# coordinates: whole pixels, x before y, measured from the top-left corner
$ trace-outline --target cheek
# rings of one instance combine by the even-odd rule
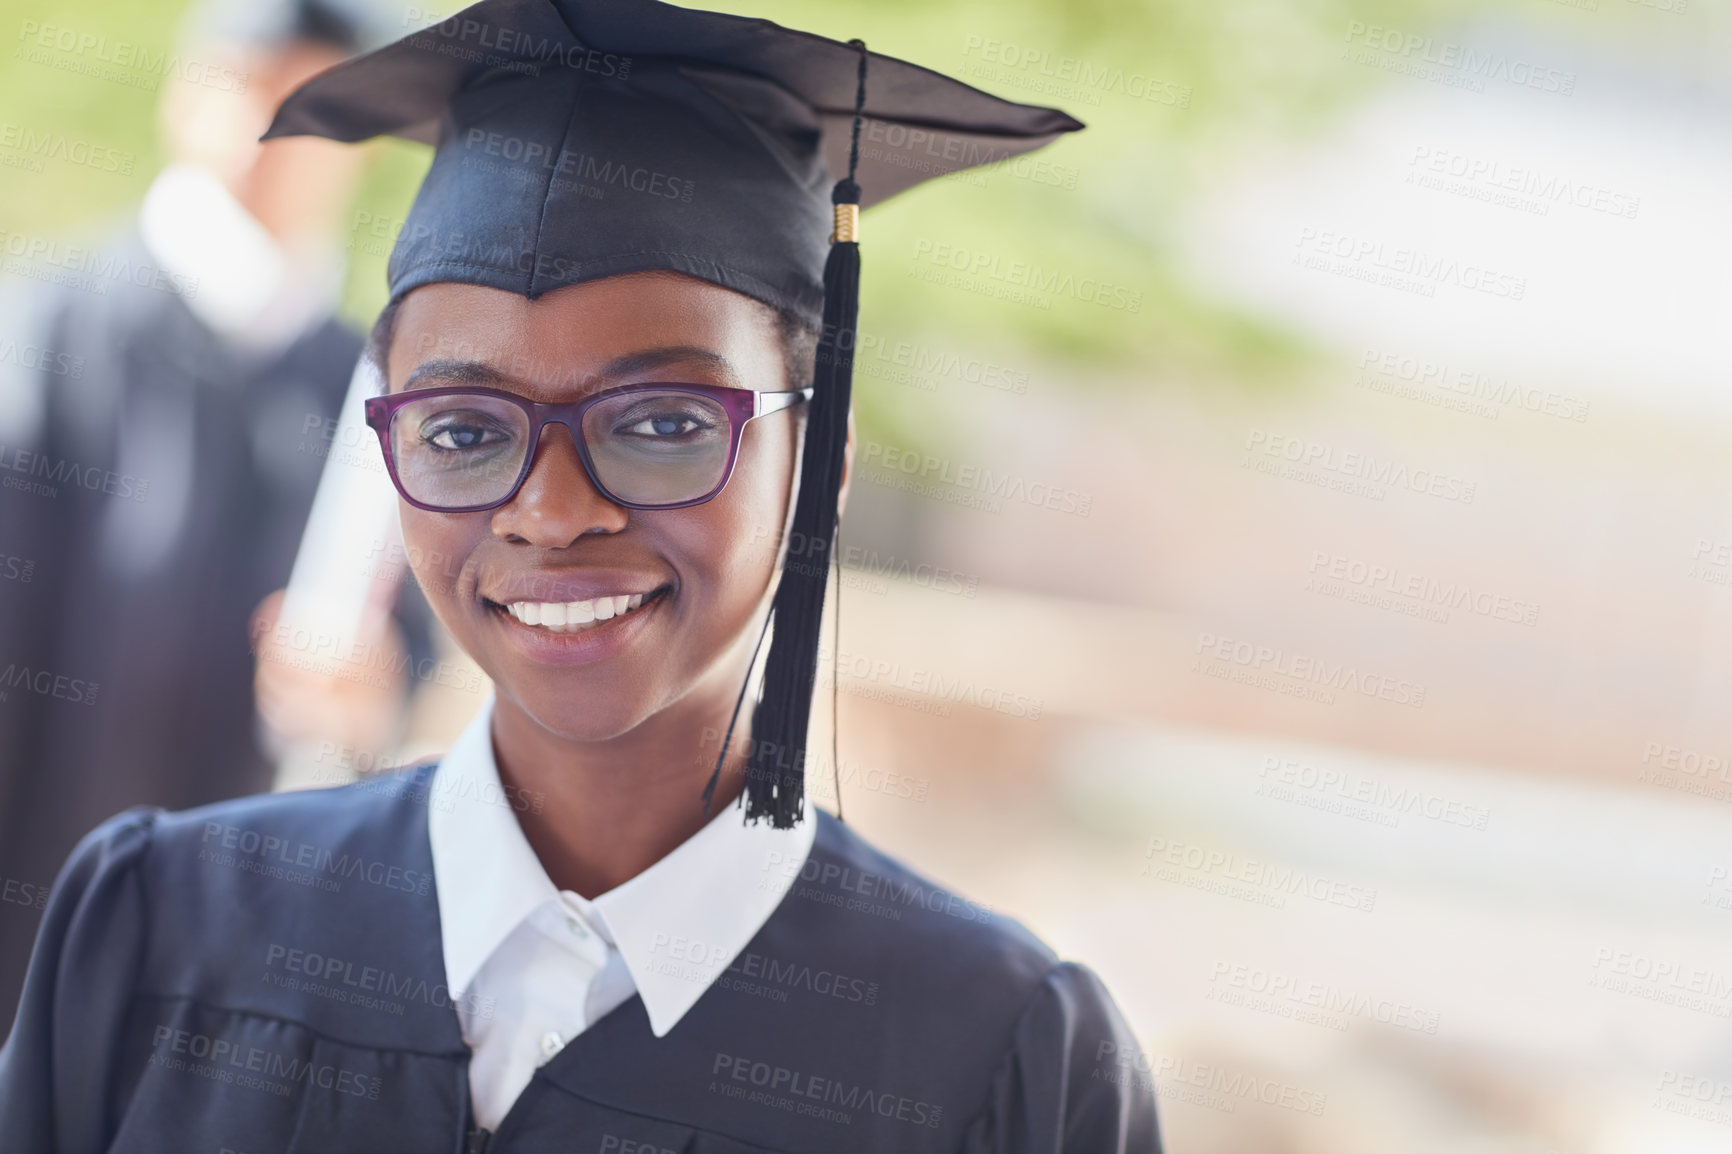
[[[766,578],[773,568],[792,500],[791,486],[795,468],[795,452],[791,419],[781,416],[751,423],[744,433],[737,469],[722,497],[729,498],[724,510],[729,519],[734,563],[757,578]],[[761,579],[755,588],[763,588]]]
[[[463,565],[473,547],[476,529],[465,523],[473,515],[452,516],[429,513],[400,503],[400,517],[404,546],[410,568],[428,601],[445,624],[455,633],[458,629],[457,615],[444,608],[456,603],[462,595],[460,581]]]
[[[723,492],[710,502],[682,512],[691,514],[668,531],[711,589],[704,598],[714,604],[755,606],[772,575],[789,502],[789,488],[793,465],[792,439],[786,429],[762,428],[763,421],[747,426],[736,468]]]

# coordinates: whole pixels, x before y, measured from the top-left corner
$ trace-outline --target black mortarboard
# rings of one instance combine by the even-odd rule
[[[819,327],[820,336],[790,540],[794,548],[773,601],[774,636],[754,717],[746,815],[788,827],[802,815],[806,740],[849,408],[858,284],[857,211],[927,179],[1025,153],[1083,125],[1058,110],[1008,102],[916,65],[762,20],[680,8],[650,0],[484,0],[449,19],[317,76],[285,100],[265,138],[309,134],[352,142],[387,133],[436,145],[433,161],[389,260],[391,298],[434,282],[470,282],[534,297],[564,285],[651,269],[681,272],[740,292]]]

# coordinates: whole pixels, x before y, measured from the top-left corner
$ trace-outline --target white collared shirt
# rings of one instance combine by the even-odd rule
[[[429,793],[429,828],[448,988],[453,994],[464,1036],[473,1051],[469,1077],[476,1124],[494,1130],[538,1068],[576,1036],[636,993],[642,998],[654,1035],[665,1036],[757,933],[792,885],[799,871],[765,865],[805,861],[816,833],[814,813],[788,831],[743,822],[736,807],[725,808],[691,838],[639,875],[592,900],[555,888],[521,830],[515,814],[535,799],[503,791],[491,741],[491,695],[437,768]]]

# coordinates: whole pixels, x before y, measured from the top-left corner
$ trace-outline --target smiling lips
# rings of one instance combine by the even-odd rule
[[[645,599],[645,594],[603,596],[588,600],[559,603],[527,601],[513,601],[504,606],[509,614],[522,624],[542,628],[557,633],[570,633],[584,631],[617,616],[622,616],[640,607]]]

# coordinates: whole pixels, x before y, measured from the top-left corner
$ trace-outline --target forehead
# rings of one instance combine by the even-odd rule
[[[707,380],[718,370],[741,379],[721,382],[749,387],[771,387],[753,381],[781,370],[777,314],[762,302],[694,278],[672,273],[642,273],[596,280],[562,288],[535,299],[491,287],[457,283],[436,283],[413,290],[403,299],[393,326],[389,365],[392,388],[400,388],[417,366],[434,361],[470,361],[493,367],[527,387],[555,392],[608,383],[609,367],[635,355],[656,350],[682,348],[705,351],[726,364],[710,364]]]

